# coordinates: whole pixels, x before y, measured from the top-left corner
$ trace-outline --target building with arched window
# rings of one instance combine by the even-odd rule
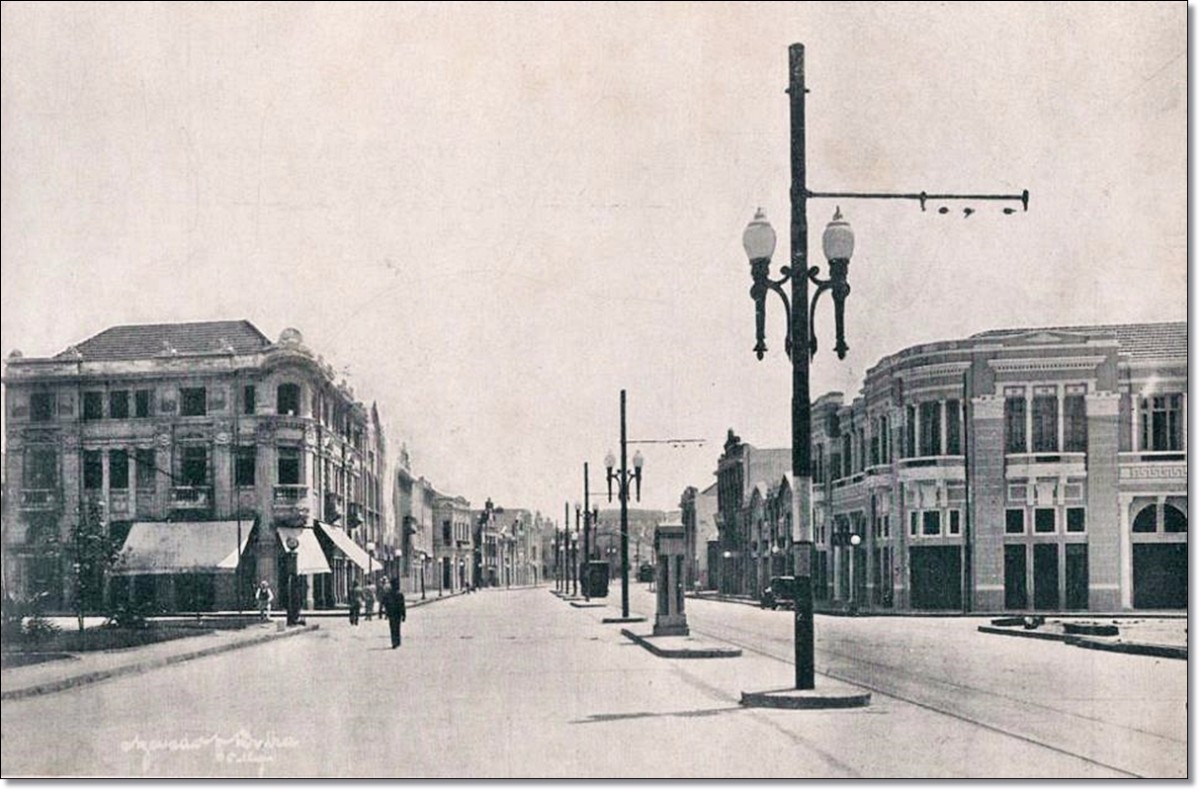
[[[868,370],[859,395],[825,394],[813,403],[813,574],[815,599],[831,607],[977,612],[1070,611],[1112,612],[1187,607],[1187,324],[1178,322],[988,331],[961,340],[922,344],[886,357]],[[731,558],[759,555],[759,571],[731,563],[730,592],[751,592],[764,575],[761,559],[770,515],[790,512],[778,493],[790,483],[775,473],[746,476],[745,447],[740,440],[721,457],[720,468],[729,479],[721,513],[722,549]]]
[[[352,389],[306,345],[297,329],[285,329],[274,344],[247,320],[112,327],[51,358],[28,358],[15,351],[8,357],[4,376],[7,452],[3,573],[6,595],[41,598],[51,610],[73,605],[82,590],[89,610],[100,610],[120,598],[152,610],[210,610],[253,606],[253,588],[263,579],[281,593],[290,578],[308,607],[344,604],[349,586],[383,565],[397,541],[385,512],[386,448],[378,411],[356,400]],[[90,519],[122,548],[104,585],[86,585],[73,561],[72,531]]]

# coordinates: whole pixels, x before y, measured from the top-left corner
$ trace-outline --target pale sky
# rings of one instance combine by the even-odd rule
[[[807,45],[809,182],[813,190],[1031,192],[1030,212],[1005,217],[994,204],[943,216],[907,203],[845,202],[841,208],[858,235],[846,316],[849,356],[832,356],[832,309],[822,304],[811,392],[857,391],[867,368],[904,347],[996,328],[1185,319],[1187,302],[1187,29],[1184,3],[990,5],[961,3],[536,5],[508,4],[3,4],[2,8],[2,297],[0,350],[46,357],[115,324],[246,318],[272,338],[289,325],[338,368],[347,367],[360,399],[379,402],[393,453],[406,442],[417,472],[448,493],[561,515],[563,501],[582,498],[582,462],[591,461],[596,490],[605,451],[617,447],[619,389],[628,389],[630,438],[708,438],[705,447],[645,446],[644,507],[674,509],[685,485],[708,486],[728,427],[761,448],[790,444],[790,368],[782,352],[783,314],[777,300],[768,306],[768,357],[757,363],[742,230],[760,205],[780,234],[777,263],[787,259],[789,156],[787,46]],[[833,204],[814,200],[809,208],[814,255]]]

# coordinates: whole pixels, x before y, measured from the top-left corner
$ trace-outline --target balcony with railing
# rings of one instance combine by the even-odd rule
[[[23,512],[41,512],[52,511],[59,507],[61,500],[61,496],[57,489],[21,489],[20,507]]]
[[[1010,453],[1005,454],[1005,476],[1009,479],[1035,479],[1041,477],[1057,477],[1061,476],[1082,477],[1086,476],[1086,453],[1082,452],[1056,452]]]
[[[1119,476],[1122,483],[1142,481],[1147,482],[1174,482],[1186,487],[1187,477],[1187,451],[1140,451],[1118,453]]]
[[[210,510],[212,506],[212,488],[208,486],[175,486],[171,488],[170,503],[170,508],[174,510]]]

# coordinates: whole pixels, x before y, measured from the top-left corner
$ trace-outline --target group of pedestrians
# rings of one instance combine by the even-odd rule
[[[379,618],[387,617],[393,650],[401,645],[401,623],[406,620],[406,607],[404,595],[400,588],[398,577],[384,583],[386,589],[376,597],[375,585],[369,584],[364,588],[356,583],[350,592],[349,603],[349,619],[351,624],[357,626],[361,617],[371,621],[377,602]]]
[[[385,590],[377,596],[375,584],[368,584],[365,588],[356,583],[350,591],[349,600],[349,619],[351,624],[357,626],[361,616],[370,621],[377,605],[380,619],[387,617],[393,650],[401,645],[401,623],[406,620],[406,602],[397,577],[384,581]],[[255,597],[260,619],[269,622],[274,595],[267,581],[263,580],[256,591]]]

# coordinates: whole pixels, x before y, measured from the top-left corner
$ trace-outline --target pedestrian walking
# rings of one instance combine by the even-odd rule
[[[391,581],[390,588],[381,596],[381,601],[388,620],[391,639],[393,650],[401,645],[401,624],[406,618],[405,598],[400,588],[399,579],[394,577]]]
[[[376,594],[376,588],[374,583],[368,583],[364,589],[364,610],[365,620],[372,621],[375,606]]]
[[[274,596],[267,580],[262,580],[258,588],[255,592],[255,599],[258,609],[260,620],[267,621],[270,619],[270,610]]]
[[[363,590],[357,582],[350,591],[349,600],[349,620],[352,625],[358,626],[363,599]]]

